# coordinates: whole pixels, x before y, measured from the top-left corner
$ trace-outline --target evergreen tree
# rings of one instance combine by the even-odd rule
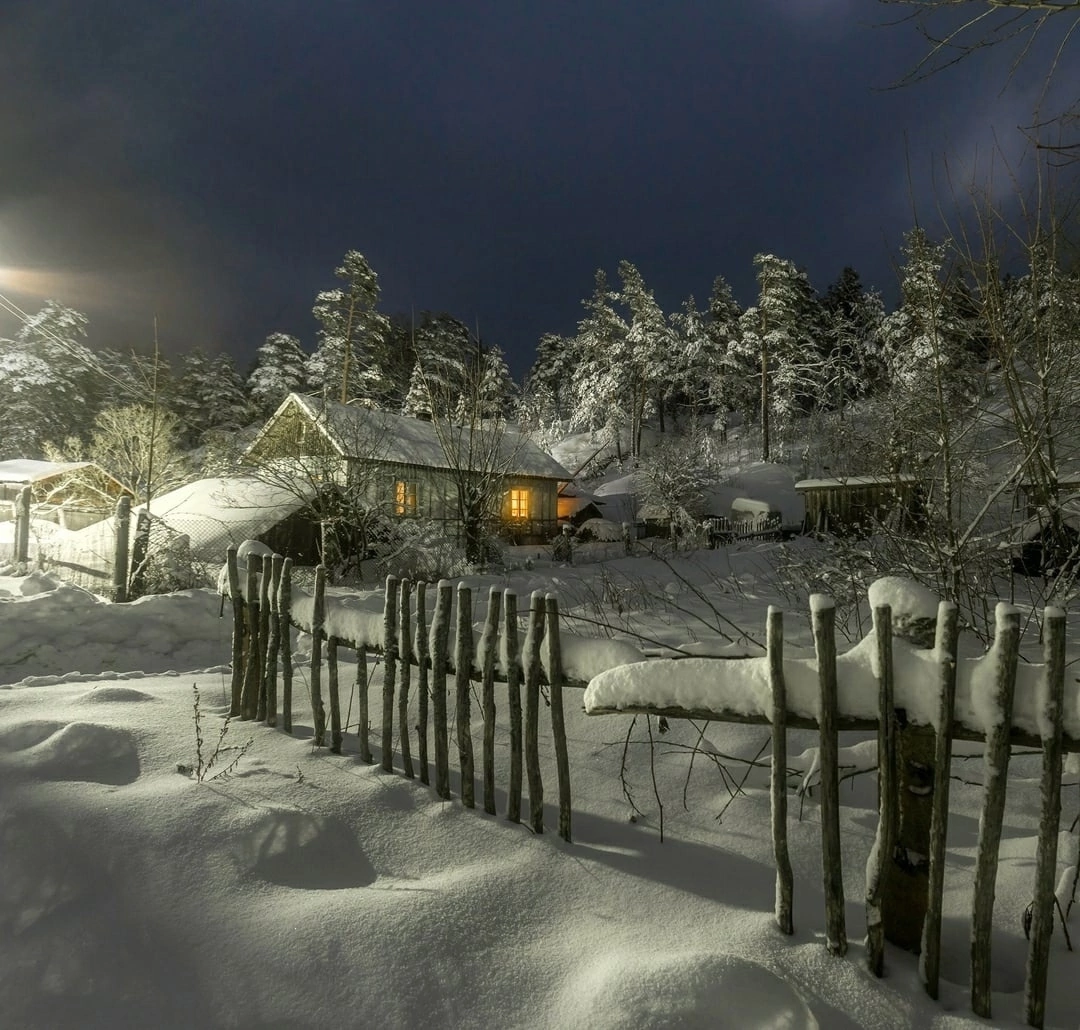
[[[233,433],[246,425],[249,419],[249,411],[243,381],[236,369],[234,360],[227,353],[211,357],[201,348],[197,348],[183,356],[170,407],[180,420],[182,444],[192,448],[206,442],[206,434],[212,431]]]
[[[497,346],[484,351],[480,360],[480,373],[477,391],[477,399],[481,409],[481,417],[499,419],[508,417],[518,394],[518,388],[511,375],[503,353]]]
[[[877,291],[864,291],[858,272],[849,266],[844,268],[835,282],[830,285],[822,301],[822,346],[830,372],[830,389],[826,404],[842,413],[847,400],[869,394],[883,382],[885,371],[880,355],[880,329],[884,314],[884,306]]]
[[[247,379],[247,386],[254,409],[260,417],[268,417],[281,403],[290,392],[302,392],[305,385],[305,368],[306,356],[297,338],[283,332],[276,332],[268,335],[257,352],[256,366]]]
[[[310,386],[343,403],[358,398],[383,404],[394,388],[386,369],[386,334],[389,320],[376,310],[380,295],[378,277],[360,252],[350,250],[334,273],[346,285],[319,293],[312,311],[320,326],[316,350],[307,361],[306,373]]]

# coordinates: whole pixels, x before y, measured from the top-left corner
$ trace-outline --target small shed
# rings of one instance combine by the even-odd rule
[[[53,522],[65,529],[78,530],[102,520],[112,513],[119,497],[131,494],[121,483],[94,462],[56,462],[33,459],[13,459],[0,462],[0,521],[15,517],[10,504],[16,500],[24,487],[30,486],[35,519]]]
[[[861,535],[875,524],[886,523],[912,527],[917,526],[923,518],[925,490],[924,481],[913,474],[902,473],[889,476],[859,476],[804,480],[795,484],[795,490],[804,498],[806,509],[804,527],[806,531],[830,532],[845,535]]]

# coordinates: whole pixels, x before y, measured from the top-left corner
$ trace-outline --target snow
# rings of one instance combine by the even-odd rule
[[[8,459],[0,462],[0,482],[20,484],[28,484],[44,479],[92,466],[92,462],[56,462],[32,459]]]
[[[795,875],[795,935],[776,932],[767,771],[746,764],[758,754],[768,727],[672,722],[650,765],[643,718],[627,743],[628,718],[586,718],[572,690],[565,695],[574,811],[574,844],[559,841],[550,803],[543,836],[529,831],[498,817],[462,810],[456,774],[450,803],[419,783],[359,762],[355,721],[349,725],[342,757],[313,749],[304,665],[297,665],[295,736],[250,723],[229,725],[225,746],[253,742],[230,777],[200,783],[177,768],[197,765],[192,683],[199,685],[204,762],[225,723],[231,619],[213,590],[195,590],[115,606],[40,575],[0,578],[0,1024],[21,1030],[206,1027],[431,1026],[454,1028],[712,1028],[923,1027],[946,1030],[987,1026],[968,1012],[966,972],[972,862],[981,793],[961,780],[953,784],[941,1003],[924,997],[914,957],[887,947],[885,979],[868,976],[860,943],[866,862],[875,834],[874,779],[866,774],[845,781],[840,817],[851,951],[844,960],[826,954],[814,766],[816,733],[791,731],[789,766],[808,788],[789,814],[789,843]],[[1040,757],[1015,756],[1010,768],[1010,800],[996,895],[994,1026],[1020,1026],[1025,948],[1019,918],[1030,897]],[[612,563],[601,573],[580,568],[521,572],[496,581],[516,591],[524,614],[532,589],[555,593],[566,619],[585,618],[622,568],[649,634],[669,647],[692,633],[714,652],[731,643],[685,615],[665,623],[669,595],[645,585],[650,566],[642,559]],[[686,660],[635,663],[601,673],[592,685],[633,680],[712,701],[729,689],[747,706],[768,704],[763,660]],[[743,620],[773,596],[757,553],[705,556],[738,577],[739,591],[712,596],[730,618]],[[1074,1027],[1080,1020],[1075,954],[1054,934],[1047,1026]],[[813,705],[817,679],[804,622],[789,614],[785,628],[790,691],[798,704]],[[876,703],[868,640],[839,656],[841,703],[869,711]],[[563,655],[584,676],[591,664],[636,657],[620,639],[587,641],[584,628],[563,636]],[[358,622],[381,612],[381,591],[332,598],[328,611]],[[915,673],[932,679],[934,654],[897,640],[898,688]],[[869,769],[873,744],[849,735],[840,753],[844,767]],[[497,782],[505,788],[509,737],[502,694],[496,740]],[[1017,704],[1034,726],[1035,666],[1017,684]],[[548,795],[554,795],[555,758],[542,721],[541,762]],[[381,663],[372,661],[371,725],[379,726]],[[971,657],[962,661],[961,706],[971,718]],[[665,807],[665,842],[660,844],[652,772]],[[1075,836],[1063,833],[1060,863],[1075,855]],[[720,768],[745,781],[734,799]],[[701,747],[690,779],[684,745]],[[469,578],[478,602],[493,582]],[[1067,901],[1069,869],[1060,869],[1061,894]]]

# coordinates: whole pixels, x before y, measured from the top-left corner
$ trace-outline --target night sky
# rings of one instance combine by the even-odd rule
[[[314,344],[313,300],[349,248],[361,251],[381,277],[384,312],[448,311],[506,351],[515,374],[526,371],[543,332],[573,333],[596,268],[633,260],[667,312],[693,293],[702,306],[717,273],[726,276],[744,305],[755,300],[753,255],[766,250],[795,261],[822,291],[848,263],[892,302],[900,236],[918,216],[933,233],[951,188],[991,157],[995,136],[1010,160],[1020,153],[1016,125],[1028,123],[1044,67],[1030,60],[1006,86],[1008,55],[992,53],[900,91],[886,89],[918,61],[926,46],[910,25],[886,26],[900,11],[866,0],[766,0],[737,4],[718,2],[395,0],[210,0],[167,4],[144,0],[2,0],[0,15],[0,290],[32,312],[51,296],[90,315],[93,342],[122,348],[146,346],[156,314],[166,353],[195,347],[230,351],[245,368],[268,331],[284,330]]]

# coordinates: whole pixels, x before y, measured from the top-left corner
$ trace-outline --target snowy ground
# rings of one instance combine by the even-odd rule
[[[873,778],[865,774],[846,783],[842,816],[850,955],[836,960],[825,951],[817,798],[792,796],[791,848],[796,873],[795,938],[775,930],[766,777],[744,763],[763,750],[763,727],[709,724],[688,779],[693,727],[676,723],[657,740],[654,795],[646,727],[640,718],[626,747],[629,716],[585,717],[573,696],[568,707],[575,843],[559,841],[550,805],[543,837],[503,819],[484,815],[438,799],[428,787],[359,762],[354,722],[341,757],[314,750],[303,678],[295,735],[236,722],[224,744],[252,743],[230,777],[199,783],[176,768],[197,764],[192,685],[200,688],[204,761],[219,738],[228,680],[229,627],[212,592],[193,591],[114,607],[39,576],[0,582],[0,1027],[364,1027],[804,1028],[981,1026],[967,1003],[968,916],[980,794],[978,760],[958,761],[953,794],[941,1003],[923,997],[912,957],[890,949],[883,981],[864,971],[863,873],[876,822]],[[770,545],[668,564],[631,559],[590,566],[523,569],[498,582],[518,590],[551,589],[581,621],[605,613],[618,625],[644,632],[654,653],[682,643],[698,653],[749,653],[762,635],[764,605],[789,600]],[[1012,770],[997,900],[994,972],[996,1026],[1020,1025],[1026,945],[1020,925],[1033,871],[1037,758],[1016,758]],[[1059,927],[1052,944],[1048,1026],[1080,1024],[1079,956],[1067,951]],[[505,785],[506,726],[500,725],[499,783]],[[792,644],[807,643],[804,617],[791,623]],[[793,756],[816,742],[810,733],[792,735]],[[625,749],[632,809],[619,783]],[[554,796],[554,764],[545,753],[547,794]],[[1065,793],[1067,822],[1076,803],[1076,782]]]

